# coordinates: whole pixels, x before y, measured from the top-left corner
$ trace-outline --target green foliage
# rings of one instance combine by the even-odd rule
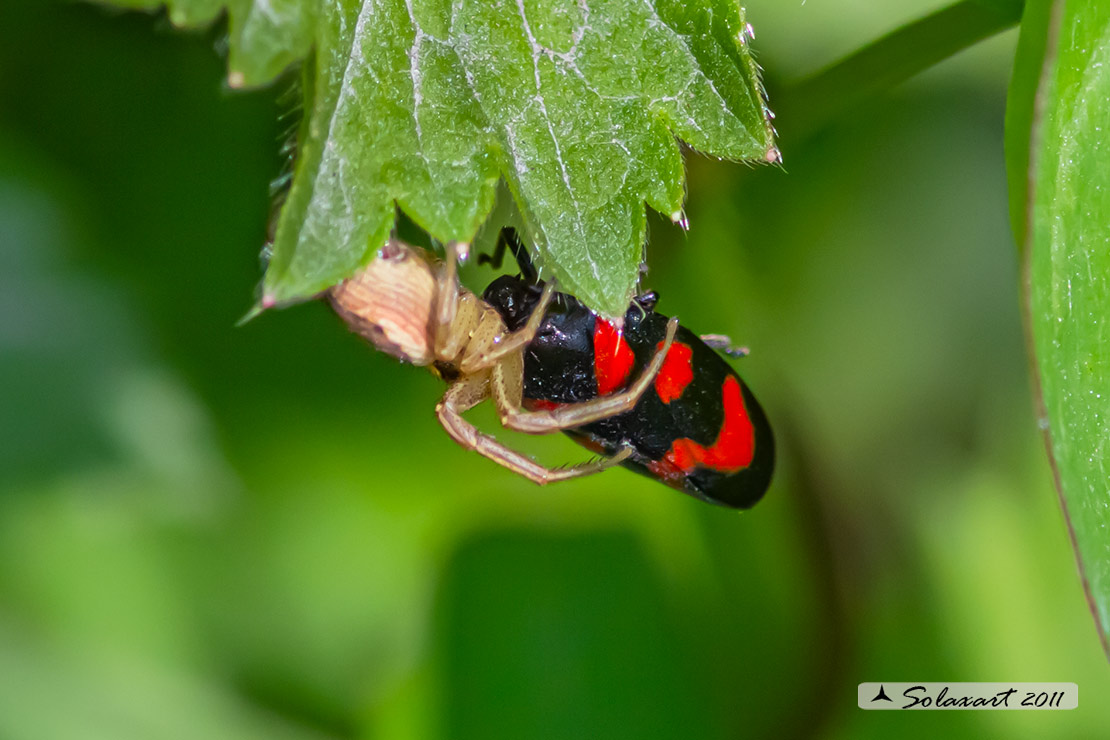
[[[232,87],[252,87],[269,83],[290,65],[302,59],[310,52],[314,39],[317,3],[312,0],[109,0],[116,5],[140,9],[155,9],[164,5],[172,22],[179,27],[206,26],[226,11],[228,17],[229,43],[228,78]]]
[[[683,161],[676,135],[698,151],[729,159],[778,161],[756,67],[747,46],[751,36],[741,9],[731,0],[574,2],[570,0],[531,2],[352,0],[323,3],[318,16],[309,0],[231,1],[229,79],[234,86],[263,84],[315,44],[315,64],[308,67],[305,127],[290,193],[279,219],[262,298],[263,307],[313,296],[367,262],[393,229],[396,204],[435,239],[471,241],[491,211],[499,178],[504,177],[544,262],[565,288],[607,315],[623,315],[639,274],[646,228],[644,203],[679,221],[684,199]],[[182,25],[212,18],[211,0],[171,1],[169,16]]]
[[[653,224],[653,287],[692,328],[728,333],[754,350],[739,366],[776,420],[783,462],[768,499],[743,515],[702,504],[625,470],[540,489],[455,446],[434,422],[439,381],[360,346],[321,304],[233,327],[257,268],[248,255],[266,218],[279,127],[273,91],[226,95],[212,48],[223,29],[202,36],[155,32],[163,23],[65,2],[15,1],[18,22],[0,23],[0,99],[19,103],[0,107],[0,415],[0,737],[84,740],[438,738],[785,738],[995,737],[1049,740],[1106,735],[1110,673],[1098,648],[1029,408],[1004,197],[999,124],[1013,38],[1002,37],[885,99],[864,101],[815,137],[790,146],[790,173],[690,158],[690,234]],[[938,712],[913,717],[857,710],[852,695],[860,679],[900,675],[957,678],[1042,676],[1078,681],[1087,697],[1077,712]],[[907,18],[903,3],[755,3],[767,69],[819,67],[821,43],[848,49]],[[552,465],[586,458],[572,442],[561,438],[506,439]],[[499,435],[493,412],[474,419]]]
[[[1020,75],[1037,78],[1034,116],[1011,118],[1011,122],[1031,120],[1033,136],[1015,124],[1010,137],[1031,140],[1028,200],[1020,187],[1013,190],[1012,209],[1028,223],[1026,237],[1027,322],[1032,335],[1042,412],[1058,483],[1103,636],[1110,627],[1110,558],[1107,554],[1110,506],[1110,344],[1107,340],[1107,319],[1110,315],[1110,147],[1110,6],[1101,3],[1058,0],[1052,3],[1031,3],[1022,35],[1033,37],[1023,48],[1026,53],[1043,57],[1043,64],[1025,63],[1016,67]],[[1011,178],[1023,179],[1021,146],[1010,146]],[[1015,79],[1015,84],[1031,90],[1033,79]],[[1047,44],[1035,41],[1047,34]]]
[[[225,0],[116,0],[114,4],[124,7],[151,10],[165,6],[170,20],[179,27],[190,27],[208,24],[215,20],[224,9],[226,4]]]
[[[1026,247],[1025,230],[1029,214],[1026,201],[1029,191],[1029,162],[1031,134],[1035,116],[1038,86],[1040,82],[1045,50],[1048,39],[1052,2],[1043,0],[1036,0],[1025,5],[1012,78],[1008,89],[1005,126],[1005,145],[1011,226],[1019,251]]]
[[[773,160],[777,157],[743,11],[727,0],[505,1],[449,0],[166,0],[169,17],[178,26],[205,25],[227,11],[230,83],[236,88],[264,85],[302,58],[305,113],[292,187],[279,218],[261,303],[265,307],[313,296],[369,259],[393,226],[396,205],[436,239],[470,241],[491,212],[499,180],[504,179],[546,266],[564,285],[606,314],[621,314],[640,270],[646,204],[678,221],[683,209],[684,170],[677,138],[720,158]],[[875,93],[1012,24],[1021,12],[1022,30],[1008,97],[1005,140],[1011,224],[1024,259],[1027,315],[1041,417],[1089,593],[1104,636],[1110,631],[1110,557],[1105,557],[1110,511],[1105,441],[1110,435],[1110,348],[1102,329],[1110,298],[1110,147],[1103,145],[1110,123],[1110,9],[1105,4],[1065,0],[971,0],[962,0],[896,30],[794,88],[787,109],[799,131],[814,130]],[[159,0],[115,0],[126,7],[156,8]]]
[[[788,124],[811,131],[819,128],[870,98],[902,82],[957,53],[1016,24],[1022,16],[1022,0],[962,0],[893,31],[794,87],[781,112]]]

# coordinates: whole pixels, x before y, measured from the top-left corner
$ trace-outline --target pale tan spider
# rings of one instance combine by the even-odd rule
[[[678,328],[678,319],[671,318],[664,341],[638,379],[621,392],[549,410],[527,410],[522,407],[524,350],[539,329],[554,292],[554,282],[547,282],[540,301],[524,327],[509,333],[499,313],[457,281],[457,259],[469,245],[450,243],[445,246],[446,259],[442,264],[427,252],[392,238],[365,269],[327,292],[333,307],[352,329],[383,351],[418,366],[428,366],[451,385],[435,409],[441,425],[456,442],[541,485],[594,473],[624,461],[632,451],[627,448],[608,458],[560,468],[547,468],[475,428],[461,414],[491,397],[504,428],[534,434],[551,433],[591,423],[632,410],[658,373]]]

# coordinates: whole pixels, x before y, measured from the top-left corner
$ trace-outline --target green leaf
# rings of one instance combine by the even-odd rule
[[[170,20],[178,27],[190,27],[203,26],[212,22],[224,9],[225,0],[111,0],[113,4],[124,7],[145,10],[152,10],[165,6]]]
[[[683,160],[676,136],[698,151],[727,159],[778,161],[756,66],[748,48],[752,32],[735,0],[341,0],[316,5],[308,0],[231,0],[230,14],[230,80],[234,86],[262,84],[315,44],[313,79],[293,182],[279,219],[263,290],[263,306],[305,299],[341,280],[370,259],[392,229],[397,205],[437,240],[471,241],[491,210],[499,179],[504,177],[547,269],[571,292],[607,315],[623,315],[639,275],[645,231],[645,204],[678,220],[684,199]],[[171,18],[210,17],[212,0],[170,0]],[[147,7],[149,0],[122,0]]]
[[[682,160],[675,133],[703,152],[738,159],[767,157],[773,146],[739,10],[722,3],[714,13],[672,3],[612,2],[591,5],[571,1],[542,3],[412,2],[335,3],[321,18],[314,102],[307,138],[274,243],[273,260],[264,282],[264,305],[313,296],[370,259],[393,227],[395,202],[436,239],[470,241],[492,207],[498,179],[504,175],[536,245],[565,288],[608,315],[623,314],[638,276],[645,230],[644,202],[678,219],[684,194]]]
[[[1029,165],[1030,147],[1037,95],[1048,37],[1052,3],[1045,0],[1031,0],[1025,7],[1011,82],[1008,90],[1005,120],[1005,147],[1011,226],[1019,250],[1025,247],[1025,230],[1028,213],[1026,199],[1029,192]]]
[[[256,86],[269,82],[286,68],[309,53],[314,39],[317,3],[307,0],[231,0],[228,4],[229,24],[229,84],[234,87]]]
[[[232,87],[253,87],[268,84],[292,64],[302,59],[309,53],[315,38],[317,3],[313,0],[107,0],[113,4],[134,9],[151,10],[165,6],[170,21],[182,28],[206,26],[226,11],[228,18],[229,43],[228,80]]]
[[[864,100],[890,88],[937,64],[955,54],[1018,23],[1022,15],[1023,0],[961,0],[901,27],[850,54],[845,58],[791,87],[777,107],[784,111],[794,134],[811,133],[855,108]]]
[[[689,627],[704,624],[676,614],[640,541],[631,532],[554,534],[523,528],[485,533],[466,541],[446,564],[440,598],[439,639],[445,700],[441,736],[460,739],[604,737],[608,740],[720,737],[710,685],[717,674],[699,669],[682,650],[690,633],[676,635],[676,623]],[[488,609],[492,599],[500,608]]]
[[[1019,190],[1011,205],[1027,217],[1026,241],[1027,319],[1040,391],[1041,418],[1062,499],[1104,645],[1110,624],[1110,347],[1107,321],[1110,316],[1110,33],[1110,3],[1055,0],[1047,13],[1030,7],[1023,23],[1023,35],[1046,35],[1041,69],[1020,62],[1014,69],[1039,78],[1032,120],[1028,201]],[[1030,40],[1021,49],[1035,54],[1040,45]],[[1010,119],[1011,124],[1023,119],[1016,112]],[[1011,130],[1011,141],[1019,135]]]

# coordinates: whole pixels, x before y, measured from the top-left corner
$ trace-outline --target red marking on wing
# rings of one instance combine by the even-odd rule
[[[598,395],[607,395],[621,388],[625,385],[634,363],[635,357],[630,347],[620,331],[610,322],[598,316],[596,321],[594,334],[595,372],[598,388]]]
[[[655,385],[656,391],[663,403],[667,404],[680,397],[694,377],[691,359],[692,355],[691,347],[683,343],[673,342],[666,355],[663,365],[655,379]],[[663,341],[657,344],[657,351],[663,347]]]
[[[523,405],[525,409],[532,411],[541,410],[554,410],[559,408],[565,404],[544,399],[523,399],[522,405]]]
[[[650,461],[647,466],[652,475],[658,480],[669,486],[682,490],[686,474],[682,471],[674,467],[666,455],[663,459]]]
[[[726,474],[737,472],[750,464],[754,454],[754,430],[744,405],[739,381],[731,375],[725,379],[723,386],[724,419],[717,440],[708,448],[688,438],[681,438],[674,441],[666,454],[650,469],[664,479],[674,476],[678,472],[686,474],[701,466]]]
[[[603,443],[592,436],[587,435],[585,436],[575,437],[575,441],[580,445],[586,449],[597,454],[608,454],[608,453]]]

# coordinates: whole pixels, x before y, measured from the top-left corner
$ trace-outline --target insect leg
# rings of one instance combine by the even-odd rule
[[[748,355],[751,351],[746,347],[742,347],[733,346],[732,341],[727,335],[715,334],[706,334],[699,337],[706,345],[731,357],[743,357]]]
[[[500,269],[506,248],[511,250],[520,270],[521,276],[527,282],[535,284],[538,280],[538,273],[533,263],[526,247],[513,227],[505,227],[501,229],[492,255],[480,255],[478,259],[479,264],[489,264],[495,269]]]

